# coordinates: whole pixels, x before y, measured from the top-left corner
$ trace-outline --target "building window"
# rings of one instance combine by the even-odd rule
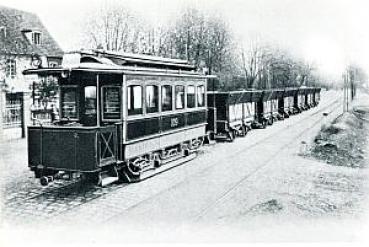
[[[187,107],[190,108],[194,108],[196,103],[195,100],[195,87],[193,86],[188,86],[187,89]]]
[[[13,79],[16,77],[16,60],[14,59],[7,59],[6,64],[6,77],[9,77]]]
[[[154,85],[148,85],[150,86],[146,86],[146,111],[147,113],[151,113],[158,112],[158,87]]]
[[[198,107],[204,107],[205,105],[205,87],[202,85],[197,87],[197,95]]]
[[[131,115],[142,114],[142,87],[137,85],[127,86],[128,93],[127,91],[128,110],[128,115]]]
[[[172,109],[172,86],[168,85],[163,85],[161,89],[161,97],[162,111],[171,111]]]
[[[184,108],[184,104],[185,94],[184,86],[176,86],[175,88],[175,92],[176,98],[175,96],[176,102],[176,109],[182,109]]]
[[[32,32],[32,43],[37,45],[41,44],[41,33],[39,32]]]

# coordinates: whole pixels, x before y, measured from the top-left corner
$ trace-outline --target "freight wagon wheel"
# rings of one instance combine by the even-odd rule
[[[246,126],[242,126],[241,129],[241,136],[244,137],[246,136],[248,132],[248,128]]]
[[[227,136],[229,141],[232,142],[234,141],[235,137],[236,136],[234,131],[232,130],[228,132],[227,131]]]
[[[265,120],[264,119],[262,123],[262,127],[264,130],[267,126],[267,121]]]

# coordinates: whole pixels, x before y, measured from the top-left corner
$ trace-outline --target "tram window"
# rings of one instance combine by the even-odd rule
[[[128,115],[131,115],[142,114],[142,87],[137,85],[127,86],[128,91],[127,95],[128,107]]]
[[[205,105],[205,87],[202,85],[197,87],[197,95],[198,107],[204,107]]]
[[[172,110],[172,86],[168,85],[163,85],[161,89],[161,97],[162,111],[168,111]]]
[[[193,86],[188,86],[187,89],[187,107],[190,108],[194,108],[196,103],[195,100],[195,87]]]
[[[85,114],[87,115],[96,114],[96,86],[88,86],[86,87],[85,88],[84,93],[85,101],[84,99],[85,105]]]
[[[118,87],[103,87],[103,119],[120,119],[121,109],[121,99],[120,88]]]
[[[77,111],[77,100],[76,96],[77,96],[76,88],[70,87],[65,87],[67,88],[62,88],[61,93],[61,108],[62,117],[67,118],[75,119],[78,118]]]
[[[148,85],[150,86],[146,86],[146,111],[147,113],[151,113],[158,112],[158,87],[154,85]]]
[[[184,95],[185,93],[184,86],[176,86],[175,88],[175,92],[176,98],[175,96],[176,102],[176,109],[183,109],[184,107],[184,103],[185,95]]]

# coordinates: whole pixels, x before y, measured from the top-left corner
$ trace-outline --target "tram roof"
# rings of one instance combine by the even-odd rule
[[[82,64],[69,67],[40,68],[38,69],[28,69],[23,71],[23,74],[28,75],[32,74],[47,75],[54,75],[61,74],[67,72],[74,72],[72,71],[80,72],[103,73],[117,74],[138,75],[152,75],[175,76],[193,77],[202,78],[215,78],[215,75],[204,75],[197,72],[176,70],[167,70],[151,68],[139,67],[122,66],[90,63],[80,63]]]
[[[206,76],[195,70],[195,66],[191,65],[185,60],[164,58],[152,56],[137,54],[110,52],[99,50],[91,50],[87,51],[81,50],[83,51],[75,51],[67,53],[63,58],[62,66],[51,68],[44,68],[30,69],[23,71],[23,74],[35,74],[46,75],[59,74],[64,72],[79,71],[102,73],[129,74],[154,74],[190,76],[212,78],[216,76]]]

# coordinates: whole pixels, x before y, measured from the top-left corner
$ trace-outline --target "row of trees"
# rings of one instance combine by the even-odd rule
[[[256,39],[246,46],[235,41],[235,37],[227,23],[221,16],[210,16],[196,9],[188,8],[172,23],[164,27],[157,27],[144,22],[125,7],[118,4],[113,6],[105,5],[95,13],[90,13],[86,19],[84,39],[85,47],[145,54],[149,54],[166,57],[186,59],[201,69],[206,69],[209,73],[218,75],[220,89],[240,89],[300,86],[310,86],[319,83],[313,66],[301,60],[284,50]]]

